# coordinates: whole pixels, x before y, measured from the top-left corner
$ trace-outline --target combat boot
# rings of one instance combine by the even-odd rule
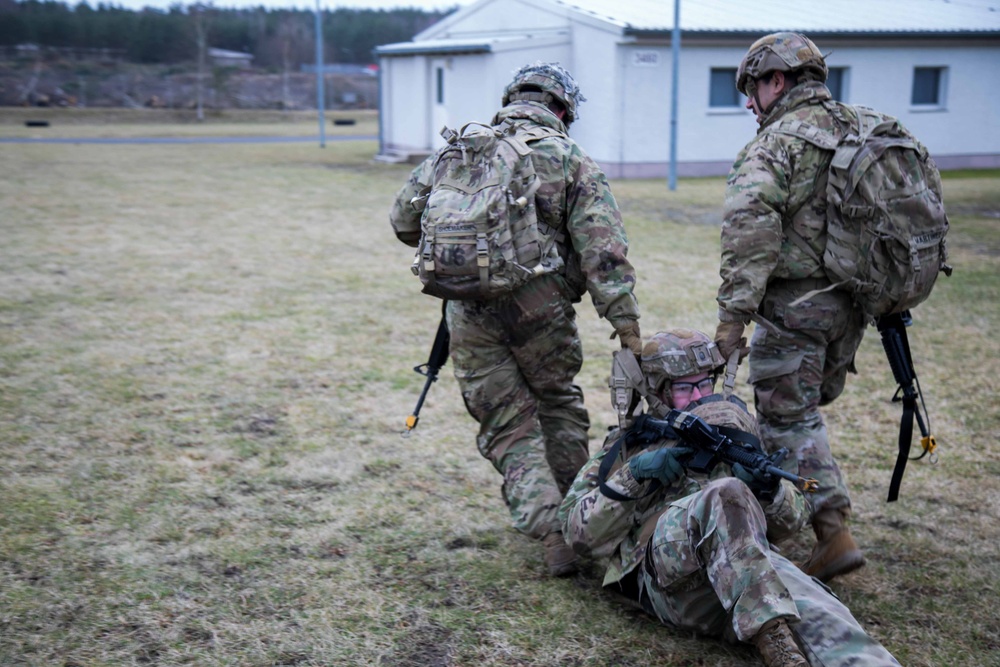
[[[574,551],[565,541],[562,532],[554,532],[547,535],[543,540],[543,545],[545,549],[545,562],[548,568],[550,575],[558,577],[570,575],[577,571],[577,557]]]
[[[865,564],[864,557],[846,526],[848,511],[841,509],[822,509],[812,517],[813,528],[817,538],[817,542],[809,558],[802,567],[803,571],[825,583],[837,576],[856,570]]]
[[[786,621],[782,617],[768,621],[754,637],[753,641],[766,667],[810,667],[809,663],[796,643],[793,635]]]

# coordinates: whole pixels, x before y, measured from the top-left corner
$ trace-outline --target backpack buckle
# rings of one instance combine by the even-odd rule
[[[489,255],[488,246],[485,235],[481,233],[477,235],[476,245],[477,261],[477,267],[489,267]]]

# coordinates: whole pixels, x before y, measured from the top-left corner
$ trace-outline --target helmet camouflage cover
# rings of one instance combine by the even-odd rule
[[[694,404],[688,411],[712,426],[733,428],[755,436],[760,439],[762,434],[757,420],[748,411],[740,399],[732,400],[726,400],[717,395],[713,395]]]
[[[739,92],[750,97],[751,93],[747,91],[747,84],[774,71],[789,72],[799,72],[804,80],[815,80],[825,83],[828,73],[825,58],[813,42],[802,34],[791,32],[779,32],[764,36],[752,44],[739,66],[736,79],[736,87]]]
[[[660,393],[666,382],[701,373],[717,373],[726,363],[713,340],[703,332],[685,328],[675,328],[654,334],[643,346],[640,365],[649,391],[655,395]]]
[[[511,82],[506,86],[501,103],[505,106],[513,101],[522,100],[536,101],[547,105],[553,101],[558,101],[566,110],[565,120],[567,125],[579,117],[578,105],[587,100],[581,93],[578,85],[569,72],[557,63],[546,63],[538,61],[522,67],[515,72]]]

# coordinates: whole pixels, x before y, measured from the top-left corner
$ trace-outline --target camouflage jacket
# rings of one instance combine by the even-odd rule
[[[649,481],[636,481],[625,461],[650,448],[675,445],[676,441],[665,440],[650,446],[637,447],[614,463],[606,481],[611,488],[637,500],[617,501],[604,496],[599,489],[598,471],[604,458],[621,433],[618,428],[610,432],[603,448],[594,455],[581,470],[561,504],[559,516],[564,536],[578,553],[587,553],[610,559],[603,583],[606,586],[620,580],[641,562],[656,521],[671,504],[698,491],[710,480],[732,475],[729,465],[718,464],[709,476],[692,473],[676,483],[645,497]],[[773,502],[763,507],[768,529],[767,536],[772,541],[781,540],[799,531],[807,519],[805,500],[800,492],[789,482],[782,480],[780,488]]]
[[[822,257],[826,243],[826,175],[832,155],[799,138],[768,131],[770,127],[785,119],[796,119],[837,136],[846,118],[836,119],[824,102],[831,100],[829,90],[819,82],[805,82],[790,90],[766,117],[756,137],[738,155],[728,177],[721,240],[721,283],[717,299],[722,320],[745,319],[758,309],[770,279],[825,278],[825,273],[820,263],[789,239],[785,230],[791,228],[811,247],[817,257]]]
[[[627,258],[628,242],[621,215],[602,169],[571,139],[565,136],[546,138],[533,143],[532,161],[542,184],[535,197],[539,220],[556,233],[565,263],[561,273],[574,302],[588,291],[599,315],[608,319],[616,328],[622,321],[639,318],[639,310],[634,296],[635,272]],[[420,215],[408,202],[432,182],[436,155],[432,155],[413,170],[407,182],[397,194],[390,213],[390,220],[397,239],[416,248],[420,238]],[[531,102],[515,102],[501,109],[492,120],[495,125],[507,120],[547,126],[566,133],[566,126],[542,105]]]

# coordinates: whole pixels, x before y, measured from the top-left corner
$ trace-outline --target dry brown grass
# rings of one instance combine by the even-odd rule
[[[499,478],[474,450],[474,424],[465,414],[449,367],[430,393],[419,428],[410,439],[399,436],[423,381],[410,368],[425,361],[439,314],[438,302],[420,295],[408,268],[409,251],[393,239],[385,218],[389,201],[407,168],[372,164],[374,142],[331,145],[120,146],[0,145],[0,586],[0,665],[497,665],[752,665],[753,653],[665,629],[600,592],[597,564],[572,580],[547,579],[537,546],[511,530],[498,497]],[[906,666],[1000,666],[997,582],[1000,492],[998,390],[998,195],[997,175],[948,180],[955,273],[917,313],[911,343],[942,451],[939,465],[910,464],[899,503],[885,504],[899,414],[877,336],[869,335],[845,395],[826,414],[857,505],[856,531],[871,565],[834,585],[859,618]],[[674,194],[661,182],[615,182],[633,241],[646,332],[671,324],[713,327],[721,180],[682,181]],[[587,360],[581,378],[594,421],[592,448],[611,419],[606,386],[609,329],[583,303],[579,309]],[[808,547],[805,539],[788,548],[797,557]]]

